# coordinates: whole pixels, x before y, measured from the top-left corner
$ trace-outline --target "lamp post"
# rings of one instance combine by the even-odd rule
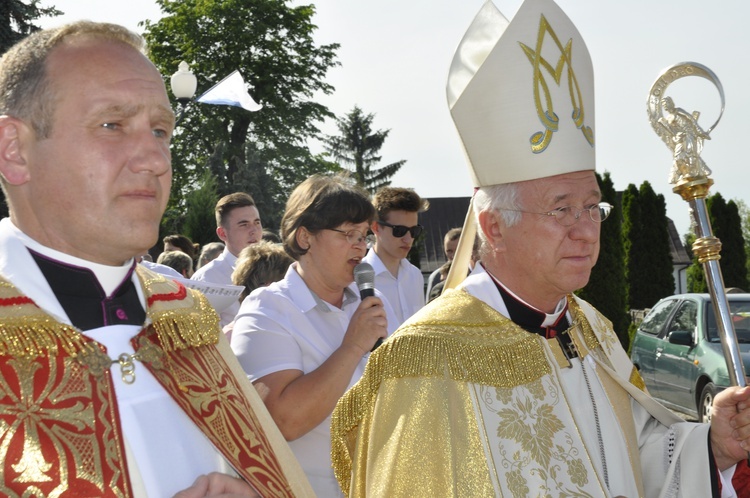
[[[178,70],[171,77],[170,82],[171,90],[177,101],[180,105],[181,111],[177,120],[175,126],[179,125],[183,118],[188,103],[192,101],[197,88],[197,78],[190,70],[189,66],[185,61],[181,61],[178,66]]]

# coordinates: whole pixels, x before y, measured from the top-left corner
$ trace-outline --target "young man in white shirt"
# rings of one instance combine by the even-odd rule
[[[263,228],[258,210],[253,199],[249,194],[242,192],[236,192],[223,197],[218,201],[215,209],[217,225],[216,233],[226,246],[222,254],[196,271],[191,280],[225,285],[232,285],[232,273],[236,265],[239,254],[246,247],[261,240]],[[224,310],[220,310],[220,325],[223,327],[232,322],[241,304],[237,301]]]
[[[418,224],[418,213],[425,211],[430,204],[411,189],[388,187],[383,187],[375,195],[373,201],[378,216],[372,225],[372,230],[375,235],[375,243],[363,260],[371,264],[375,272],[375,287],[384,294],[395,312],[400,325],[424,305],[424,281],[421,271],[409,262],[406,258],[416,238],[421,234],[423,227]]]

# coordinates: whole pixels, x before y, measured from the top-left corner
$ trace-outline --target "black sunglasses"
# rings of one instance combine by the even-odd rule
[[[407,232],[411,234],[412,238],[416,239],[422,232],[424,228],[420,225],[416,225],[411,227],[400,225],[393,225],[383,221],[377,220],[378,223],[383,226],[390,227],[392,231],[394,237],[399,238],[405,236]]]

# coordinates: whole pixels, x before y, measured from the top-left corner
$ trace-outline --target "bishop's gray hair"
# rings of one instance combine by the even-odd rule
[[[486,237],[481,228],[479,221],[479,214],[486,211],[493,211],[499,214],[501,218],[507,227],[511,227],[517,224],[521,218],[521,213],[517,211],[521,209],[518,199],[519,191],[517,183],[507,183],[478,188],[474,196],[473,210],[475,219],[477,226],[477,234],[481,240],[480,254],[483,255],[488,253],[491,249],[488,245]]]

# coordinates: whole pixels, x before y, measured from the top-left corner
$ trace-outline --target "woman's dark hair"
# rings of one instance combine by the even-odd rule
[[[352,223],[373,222],[375,215],[375,210],[366,191],[348,178],[340,176],[330,176],[314,175],[303,182],[294,189],[287,202],[285,212],[281,221],[281,237],[285,251],[296,260],[310,249],[300,247],[296,239],[297,230],[304,226],[312,235],[324,229],[336,228],[344,223]]]

